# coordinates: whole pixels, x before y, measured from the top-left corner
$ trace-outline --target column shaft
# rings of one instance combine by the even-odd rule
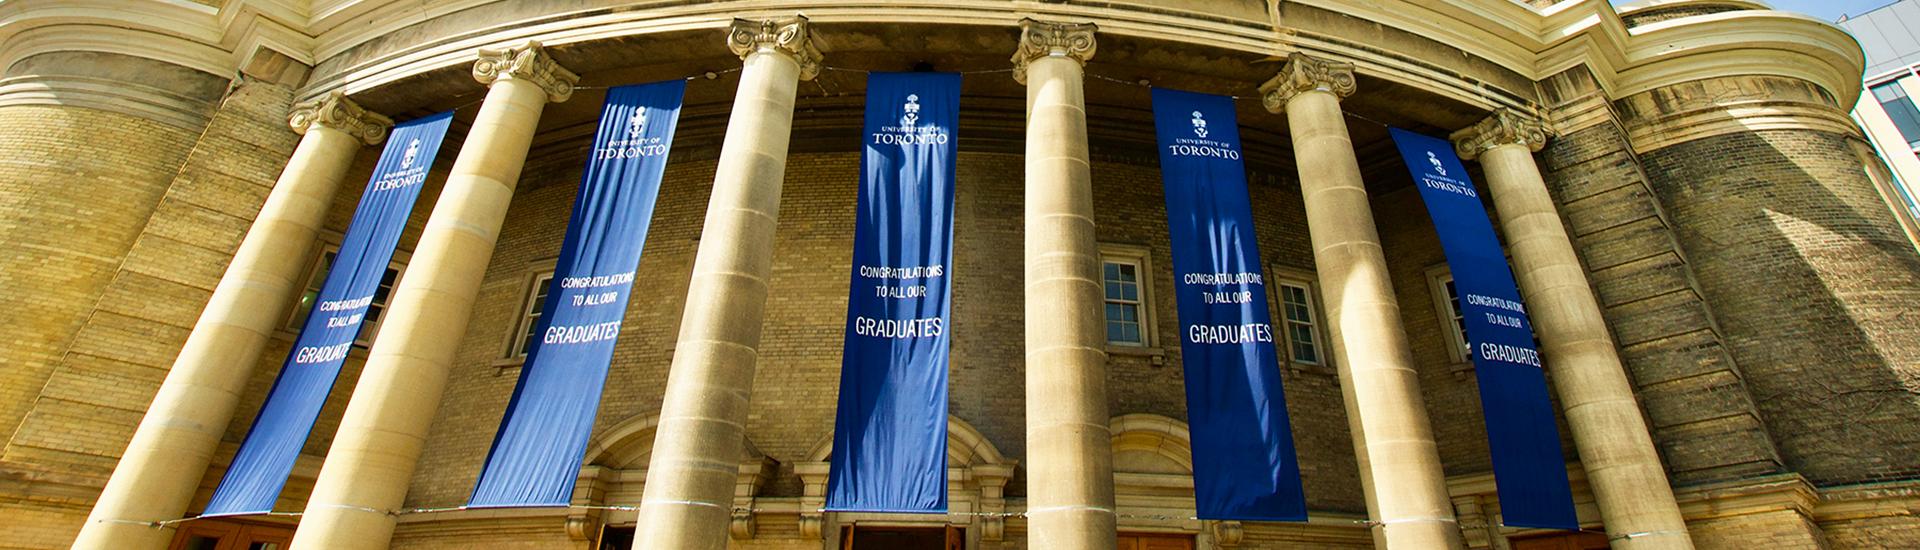
[[[761,38],[759,26],[797,25],[800,39],[805,40],[804,18],[774,22],[735,22],[734,39],[746,41],[741,79],[723,143],[656,432],[636,531],[635,548],[646,550],[720,550],[727,547],[729,526],[768,292],[777,219],[799,80],[811,71],[802,66],[810,61]],[[793,51],[807,51],[803,43]]]
[[[386,549],[396,522],[391,512],[402,505],[430,425],[436,414],[449,370],[468,324],[472,306],[494,247],[541,112],[553,93],[550,87],[517,75],[502,75],[493,80],[392,300],[319,476],[292,545],[296,549],[325,550]],[[516,62],[516,69],[541,60],[536,44]],[[476,71],[477,75],[488,61],[484,56]]]
[[[1069,56],[1046,56],[1029,61],[1026,70],[1028,113],[1025,158],[1025,319],[1028,516],[1030,547],[1056,550],[1116,548],[1116,519],[1105,381],[1106,365],[1103,289],[1095,230],[1081,63]]]
[[[1377,548],[1459,549],[1461,544],[1409,346],[1359,168],[1337,95],[1322,88],[1297,93],[1284,103],[1295,151],[1318,275],[1326,297],[1337,368],[1371,519]]]
[[[327,212],[363,140],[350,131],[314,123],[306,131],[209,300],[75,542],[76,549],[165,549],[177,530],[143,524],[182,517],[196,491],[259,359],[266,340],[283,323],[293,292],[305,282],[305,268]],[[369,135],[384,135],[384,127]]]
[[[1608,532],[1614,549],[1692,549],[1687,529],[1597,301],[1528,147],[1522,144],[1500,144],[1478,155],[1487,175],[1489,189],[1506,236],[1520,286],[1582,462]]]

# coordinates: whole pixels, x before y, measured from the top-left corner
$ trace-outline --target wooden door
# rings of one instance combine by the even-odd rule
[[[946,528],[946,539],[945,550],[966,550],[964,531],[957,526],[949,525]]]
[[[1581,532],[1533,537],[1517,538],[1510,541],[1512,550],[1607,550],[1609,546],[1606,536],[1598,533]]]
[[[294,530],[288,526],[213,520],[199,520],[182,525],[170,547],[171,550],[287,550]]]
[[[1190,535],[1166,534],[1145,534],[1123,533],[1118,536],[1117,550],[1194,550],[1194,537]]]

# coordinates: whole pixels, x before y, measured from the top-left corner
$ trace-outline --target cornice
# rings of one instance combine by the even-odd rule
[[[129,9],[124,3],[113,0],[8,0],[0,3],[0,70],[33,55],[54,52],[106,52],[150,59],[230,78],[262,47],[270,48],[303,63],[312,64],[313,38],[306,34],[305,0],[229,0],[221,9],[185,1],[142,3],[140,9]]]
[[[441,39],[404,51],[370,57],[313,83],[303,95],[310,98],[334,89],[352,92],[390,83],[408,75],[469,63],[478,49],[535,39],[558,44],[661,32],[727,28],[734,17],[775,17],[804,10],[817,25],[850,22],[943,23],[1011,28],[1022,17],[1095,22],[1103,34],[1148,38],[1278,57],[1297,51],[1354,62],[1360,74],[1406,83],[1483,108],[1526,107],[1531,90],[1491,90],[1454,72],[1417,62],[1418,52],[1382,52],[1351,41],[1286,26],[1286,21],[1251,21],[1124,2],[1057,3],[1026,0],[908,0],[876,8],[872,0],[735,0],[693,3],[662,0],[635,0],[616,9],[603,7],[545,14],[522,25],[499,25]],[[1577,0],[1539,9],[1509,0],[1441,2],[1362,2],[1351,0],[1290,0],[1288,4],[1324,9],[1437,41],[1534,81],[1576,66],[1588,65],[1609,97],[1618,98],[1690,80],[1727,76],[1764,75],[1801,79],[1821,85],[1845,105],[1856,101],[1864,58],[1855,42],[1839,28],[1813,18],[1757,9],[1678,18],[1629,29],[1608,2]],[[217,9],[188,1],[152,2],[132,11],[116,0],[10,0],[0,3],[0,68],[26,56],[49,51],[126,51],[227,77],[261,46],[307,64],[330,59],[406,27],[501,0],[442,0],[425,5],[371,0],[231,0]],[[1693,3],[1760,7],[1749,0],[1657,0],[1620,8],[1621,13]],[[85,32],[63,31],[52,37],[32,37],[31,30],[80,25]]]

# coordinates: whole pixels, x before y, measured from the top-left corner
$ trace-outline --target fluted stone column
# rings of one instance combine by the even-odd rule
[[[1024,19],[1020,46],[1014,57],[1014,76],[1027,86],[1028,109],[1025,158],[1025,317],[1028,533],[1031,548],[1055,550],[1112,549],[1116,544],[1116,520],[1105,382],[1106,364],[1103,290],[1095,231],[1083,84],[1083,64],[1095,54],[1095,25],[1046,22]]]
[[[183,516],[231,419],[241,393],[252,376],[266,341],[286,317],[286,304],[305,281],[305,265],[330,206],[360,146],[381,142],[392,122],[385,117],[362,109],[339,92],[295,107],[288,123],[303,136],[209,300],[74,544],[77,549],[165,549],[176,531],[150,524]]]
[[[449,368],[466,329],[474,300],[491,255],[544,104],[567,100],[578,77],[555,63],[535,41],[508,49],[481,51],[472,74],[489,89],[393,297],[345,414],[324,462],[291,547],[308,550],[386,549],[395,524],[392,512],[401,506],[444,389]]]
[[[1538,120],[1503,108],[1485,121],[1452,136],[1463,158],[1478,158],[1485,172],[1525,301],[1587,477],[1600,507],[1602,520],[1615,549],[1692,549],[1692,542],[1599,305],[1532,155],[1546,144],[1547,130]]]
[[[811,42],[806,17],[760,21],[735,20],[728,34],[728,47],[743,58],[743,68],[719,160],[655,438],[636,531],[635,548],[657,550],[720,550],[725,548],[763,322],[779,207],[798,83],[818,74],[820,55]]]
[[[1458,549],[1462,546],[1397,301],[1339,100],[1355,91],[1353,65],[1295,53],[1278,76],[1261,86],[1266,109],[1288,116],[1318,275],[1326,299],[1335,357],[1376,547],[1396,549]]]

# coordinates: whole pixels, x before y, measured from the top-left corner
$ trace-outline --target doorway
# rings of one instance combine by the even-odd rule
[[[1520,538],[1516,537],[1510,540],[1512,550],[1606,550],[1610,547],[1607,537],[1602,534],[1587,532],[1578,532]]]
[[[170,550],[286,550],[293,534],[292,526],[217,520],[196,520],[185,524],[180,528],[170,546]]]
[[[965,531],[958,527],[950,525],[941,527],[902,527],[845,525],[841,531],[841,550],[965,550]]]
[[[1118,537],[1117,550],[1195,550],[1195,538],[1191,535],[1131,533],[1120,533]]]

